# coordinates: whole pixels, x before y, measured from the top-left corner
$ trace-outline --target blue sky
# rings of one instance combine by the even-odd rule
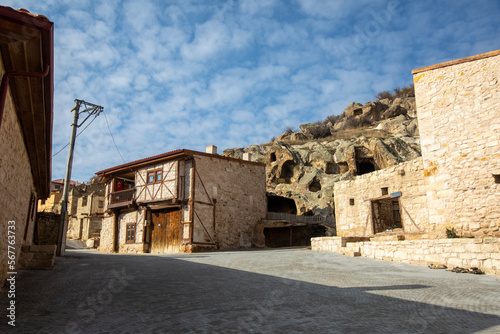
[[[205,145],[213,144],[223,149],[264,143],[283,132],[286,127],[321,120],[332,114],[340,114],[349,103],[371,101],[377,92],[406,86],[412,82],[411,69],[500,49],[500,0],[450,1],[306,0],[178,1],[34,0],[9,0],[2,3],[13,8],[24,8],[47,17],[55,23],[55,89],[53,154],[69,142],[74,99],[80,99],[103,106],[117,145],[126,162],[181,148],[205,151]],[[72,179],[85,182],[97,171],[123,163],[111,139],[104,116],[100,115],[77,139]],[[64,178],[68,148],[53,157],[53,179]]]

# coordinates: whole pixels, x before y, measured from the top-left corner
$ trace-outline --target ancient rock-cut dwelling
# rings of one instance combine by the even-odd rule
[[[500,273],[500,128],[500,50],[419,69],[413,71],[422,151],[422,157],[385,169],[358,176],[353,180],[337,182],[334,186],[336,223],[338,237],[317,238],[312,241],[313,249],[334,251],[354,255],[360,255],[382,259],[424,264],[433,263],[443,263],[449,266],[478,267],[488,272]],[[448,239],[455,234],[461,238]]]
[[[207,153],[182,149],[120,165],[96,173],[106,185],[106,196],[104,206],[105,214],[102,226],[99,250],[109,252],[140,252],[163,253],[189,252],[219,249],[244,248],[251,247],[255,224],[266,217],[265,164],[225,157],[217,154],[215,146],[207,146]]]

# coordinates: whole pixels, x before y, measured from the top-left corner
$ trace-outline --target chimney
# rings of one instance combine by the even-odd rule
[[[207,146],[206,147],[206,153],[213,154],[217,155],[217,147],[214,145],[209,145]]]
[[[243,153],[243,160],[250,161],[251,161],[251,157],[252,157],[251,153]]]

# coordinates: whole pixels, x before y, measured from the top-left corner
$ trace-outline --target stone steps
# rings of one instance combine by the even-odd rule
[[[17,268],[22,269],[31,269],[48,270],[52,269],[55,263],[57,245],[24,245],[21,249],[21,253],[18,260],[17,264]]]

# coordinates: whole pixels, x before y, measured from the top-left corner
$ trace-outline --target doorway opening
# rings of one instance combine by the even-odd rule
[[[372,201],[371,205],[372,213],[372,217],[373,229],[374,233],[389,232],[397,231],[399,228],[402,232],[403,228],[400,208],[399,197],[397,198],[388,198],[376,200]]]

